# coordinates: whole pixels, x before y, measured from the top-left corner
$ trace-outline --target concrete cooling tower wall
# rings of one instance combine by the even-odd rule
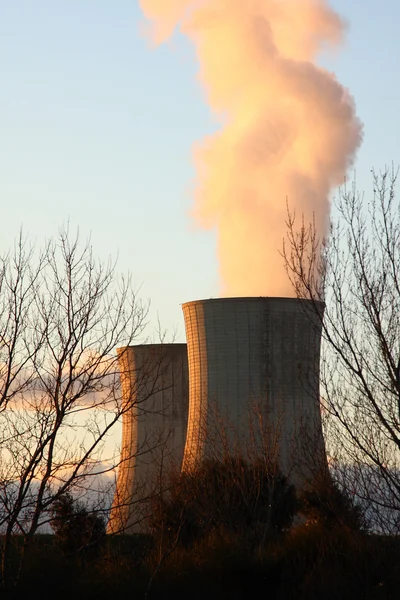
[[[321,327],[324,304],[314,306],[310,301],[284,298],[261,298],[234,298],[194,301],[183,305],[188,350],[189,372],[189,409],[188,428],[183,465],[184,470],[192,469],[204,457],[218,457],[228,449],[251,454],[265,452],[296,483],[302,483],[317,470],[327,467],[322,431],[319,398],[319,371]]]
[[[118,473],[117,485],[108,526],[108,533],[132,533],[146,530],[144,523],[149,504],[144,500],[152,493],[159,492],[166,472],[173,468],[180,470],[185,443],[188,411],[188,369],[186,344],[159,344],[126,347],[117,350],[121,377],[123,412],[121,460]]]

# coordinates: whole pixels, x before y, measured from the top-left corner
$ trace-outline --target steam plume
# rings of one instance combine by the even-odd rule
[[[286,200],[299,216],[304,212],[305,220],[311,220],[313,213],[321,235],[325,234],[329,218],[329,196],[331,189],[342,183],[361,139],[361,126],[356,117],[353,100],[332,74],[316,65],[317,55],[326,44],[337,45],[342,39],[345,25],[325,0],[141,0],[142,11],[154,26],[154,36],[159,43],[171,36],[177,26],[194,42],[200,65],[200,77],[205,88],[210,106],[221,118],[222,129],[194,150],[198,175],[196,188],[194,215],[204,227],[217,227],[222,290],[223,295],[293,295],[279,253],[285,233]]]

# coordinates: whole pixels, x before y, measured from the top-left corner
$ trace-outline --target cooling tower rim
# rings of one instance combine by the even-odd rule
[[[149,349],[174,348],[185,347],[188,345],[185,343],[150,343],[148,344],[140,344],[132,345],[117,347],[116,350],[119,353],[125,351],[129,349],[139,349],[144,348]]]
[[[227,305],[229,302],[236,303],[254,303],[258,302],[267,303],[286,303],[308,305],[315,305],[321,309],[325,307],[325,302],[308,299],[303,299],[287,297],[261,296],[250,296],[248,297],[230,297],[216,298],[202,299],[185,302],[180,306],[185,307],[193,305],[216,304],[226,303]]]

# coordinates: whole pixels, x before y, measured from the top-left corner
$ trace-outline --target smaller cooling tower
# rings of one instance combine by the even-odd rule
[[[217,458],[227,452],[262,453],[275,462],[298,485],[318,470],[326,468],[326,458],[322,431],[319,398],[319,364],[323,303],[315,305],[308,301],[288,298],[258,298],[229,298],[194,301],[183,305],[188,351],[190,392],[188,428],[183,465],[184,470],[192,469],[204,458]]]
[[[145,531],[145,517],[149,506],[145,499],[161,489],[165,475],[172,467],[180,471],[186,435],[188,407],[188,369],[186,344],[158,344],[133,346],[117,349],[120,370],[122,393],[122,401],[124,409],[122,424],[122,448],[116,489],[108,527],[108,533],[129,533]]]

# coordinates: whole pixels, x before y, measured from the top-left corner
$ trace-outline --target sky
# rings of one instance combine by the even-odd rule
[[[39,242],[57,233],[57,229],[68,221],[72,229],[78,228],[83,238],[90,234],[95,254],[104,259],[118,254],[118,269],[123,273],[130,272],[142,298],[152,302],[147,335],[156,340],[157,316],[169,339],[184,341],[184,326],[180,305],[185,301],[218,296],[218,272],[215,232],[199,230],[190,217],[195,175],[192,157],[192,145],[220,128],[215,116],[211,114],[197,76],[198,66],[193,48],[179,32],[168,44],[154,48],[146,36],[146,25],[137,0],[28,0],[0,1],[0,195],[2,206],[0,252],[7,250],[22,225],[29,237]],[[397,0],[376,0],[331,0],[331,5],[348,23],[347,39],[340,51],[321,56],[320,63],[334,73],[355,99],[358,115],[364,125],[364,139],[354,167],[359,189],[370,192],[370,169],[400,162],[400,87],[398,75],[400,5]]]

